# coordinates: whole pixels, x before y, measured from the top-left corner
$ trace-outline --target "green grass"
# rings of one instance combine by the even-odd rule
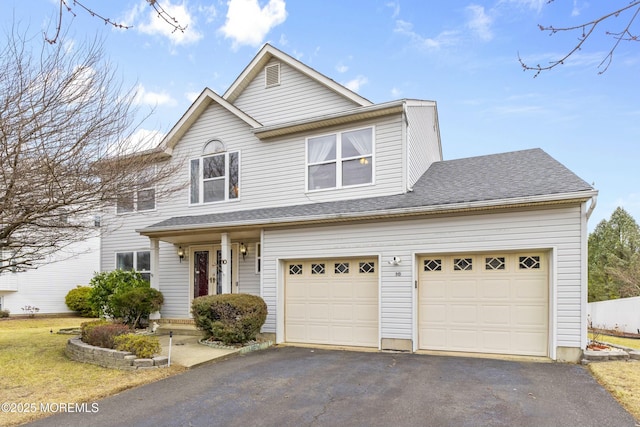
[[[64,352],[69,336],[55,333],[62,328],[78,327],[88,319],[74,318],[36,318],[34,319],[12,319],[0,321],[0,388],[3,402],[37,405],[62,402],[91,403],[99,399],[127,389],[168,377],[185,369],[175,365],[169,368],[140,371],[120,371],[72,361],[65,356]],[[0,423],[4,426],[13,426],[51,414],[36,413],[2,413]]]

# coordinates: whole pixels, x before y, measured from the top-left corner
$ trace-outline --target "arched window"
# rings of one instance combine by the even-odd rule
[[[239,152],[228,152],[224,143],[219,139],[209,139],[204,145],[201,157],[190,160],[190,204],[197,204],[219,202],[239,198]]]

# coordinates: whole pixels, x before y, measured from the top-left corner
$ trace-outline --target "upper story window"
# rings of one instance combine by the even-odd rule
[[[307,187],[309,191],[332,188],[339,188],[373,183],[373,128],[367,128],[336,133],[307,139]]]
[[[202,157],[190,160],[190,204],[196,204],[218,202],[228,200],[237,199],[239,195],[239,152],[217,152],[211,155],[210,151],[219,151],[224,150],[224,145],[218,140],[213,140],[205,144]]]
[[[119,194],[117,198],[116,211],[119,214],[138,211],[145,211],[154,210],[156,201],[155,192],[155,187],[151,185],[153,173],[155,173],[155,169],[150,169],[141,174],[139,181],[140,189],[136,191]]]

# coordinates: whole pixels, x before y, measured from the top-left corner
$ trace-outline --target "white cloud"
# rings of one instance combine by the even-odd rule
[[[344,86],[351,90],[355,92],[358,92],[361,86],[368,83],[368,79],[365,76],[359,75],[357,77],[343,84],[343,86]]]
[[[150,6],[146,0],[143,0],[126,13],[121,20],[125,25],[133,26],[133,29],[144,34],[165,36],[172,44],[179,45],[193,44],[199,40],[204,36],[197,29],[195,20],[187,8],[186,3],[176,4],[172,4],[170,0],[159,1],[158,4],[166,13],[171,18],[175,18],[180,26],[185,28],[184,32],[180,31],[160,17],[154,8]],[[215,18],[215,9],[209,8],[198,10],[207,16],[207,23],[211,18],[211,13]]]
[[[349,67],[341,62],[337,64],[335,68],[337,72],[342,73],[344,73],[348,71],[349,69]]]
[[[409,37],[418,47],[434,50],[440,49],[440,48],[457,44],[459,39],[459,31],[446,30],[441,32],[434,38],[426,38],[413,31],[413,24],[402,20],[397,20],[394,32]]]
[[[134,104],[141,105],[147,105],[153,107],[164,105],[170,106],[174,106],[177,104],[176,100],[172,98],[169,94],[163,91],[161,92],[157,92],[147,91],[141,84],[136,87],[136,93],[134,99]]]
[[[201,92],[189,91],[185,93],[185,98],[191,102],[193,102],[197,99]]]
[[[393,19],[397,18],[399,16],[400,12],[400,6],[399,1],[391,1],[386,3],[386,6],[391,8],[393,9],[392,18]]]
[[[540,12],[543,6],[547,4],[550,0],[501,0],[497,3],[502,3],[515,4],[515,5],[531,9]]]
[[[257,0],[230,0],[227,2],[228,8],[225,25],[219,30],[224,34],[225,38],[231,38],[233,50],[242,45],[259,46],[271,29],[285,21],[287,16],[284,0],[270,0],[265,6],[261,8]]]
[[[394,86],[391,90],[391,96],[394,98],[399,98],[402,94],[403,92],[399,89],[395,87]]]
[[[484,41],[488,41],[492,39],[493,35],[491,30],[491,26],[493,22],[493,18],[486,14],[483,6],[473,4],[466,7],[466,11],[469,16],[466,26],[478,37]]]
[[[212,23],[215,19],[217,16],[217,11],[214,5],[209,5],[211,6],[199,6],[198,8],[198,12],[203,15],[205,16],[205,22],[208,23]]]

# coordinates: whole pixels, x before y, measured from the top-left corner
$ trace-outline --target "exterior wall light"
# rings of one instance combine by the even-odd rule
[[[247,246],[243,243],[241,243],[239,249],[242,256],[244,260],[248,252]]]
[[[179,246],[177,253],[180,261],[180,264],[184,258],[185,255],[184,250],[182,247],[183,246]]]

